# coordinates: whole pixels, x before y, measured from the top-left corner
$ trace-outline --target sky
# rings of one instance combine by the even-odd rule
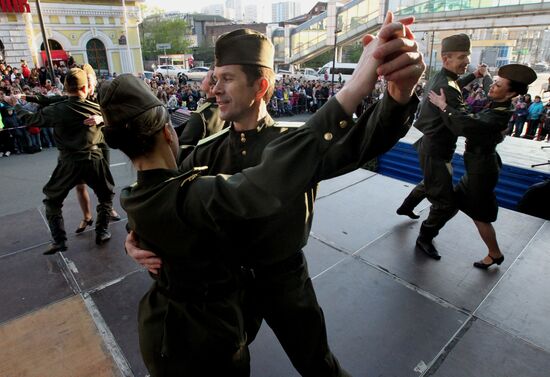
[[[225,4],[225,0],[149,0],[145,0],[145,4],[148,6],[153,7],[157,6],[168,11],[180,11],[186,13],[200,12],[203,7],[215,4]],[[257,4],[259,8],[263,7],[263,8],[267,7],[271,8],[271,4],[274,2],[282,2],[286,0],[242,0],[242,5],[253,4]],[[310,10],[317,1],[318,0],[294,0],[300,3],[301,13],[305,13]]]

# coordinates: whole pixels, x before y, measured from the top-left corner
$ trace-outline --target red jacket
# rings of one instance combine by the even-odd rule
[[[31,75],[31,71],[26,64],[22,64],[21,66],[22,74],[25,79],[28,79],[30,76]]]

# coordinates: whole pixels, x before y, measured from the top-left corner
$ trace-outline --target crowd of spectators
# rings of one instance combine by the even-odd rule
[[[45,67],[29,68],[25,61],[21,61],[20,67],[11,66],[0,61],[0,157],[23,153],[34,153],[46,148],[55,147],[52,128],[40,128],[21,123],[16,116],[13,109],[4,102],[4,96],[22,94],[30,96],[40,94],[46,96],[62,95],[64,78],[68,69],[75,64],[69,60],[68,64],[54,65],[54,76],[53,80]],[[281,79],[276,81],[273,95],[268,104],[268,112],[275,118],[283,116],[287,117],[302,113],[312,113],[316,111],[341,89],[345,82],[335,82],[334,86],[330,81],[301,79],[288,75],[283,75]],[[516,98],[513,104],[515,110],[509,124],[508,135],[532,139],[550,141],[550,103],[543,104],[539,95],[532,99],[530,94]],[[205,101],[204,94],[200,91],[200,82],[188,82],[181,78],[171,78],[156,74],[150,79],[140,75],[160,100],[173,112],[179,109],[194,111]],[[477,113],[487,106],[489,99],[478,81],[464,88],[463,96],[472,113]],[[380,80],[376,85],[372,95],[366,98],[356,111],[357,117],[371,104],[379,100],[383,95],[385,88],[384,80]],[[22,101],[23,106],[34,112],[38,106],[34,103]],[[423,84],[417,86],[417,95],[423,96]]]
[[[141,74],[137,75],[144,80],[146,84],[148,84],[159,100],[163,102],[171,112],[180,109],[192,111],[196,110],[205,100],[204,95],[200,90],[200,82],[192,81],[186,81],[183,77],[177,78],[164,77],[159,74],[154,74],[150,80]]]
[[[512,103],[514,111],[510,119],[506,133],[509,136],[518,137],[540,141],[550,142],[550,99],[545,105],[542,101],[542,97],[537,95],[532,98],[531,94],[525,94],[515,98]],[[488,105],[490,100],[482,87],[480,82],[476,81],[469,85],[463,88],[463,95],[471,113],[476,113],[482,110]]]
[[[339,81],[332,84],[332,82],[323,80],[309,80],[293,77],[289,75],[283,75],[281,79],[276,81],[274,93],[268,105],[268,110],[273,117],[290,116],[306,112],[314,113],[342,88],[345,82]],[[356,111],[356,115],[359,116],[367,106],[379,100],[384,92],[385,84],[382,80],[379,80],[371,96],[365,98],[363,102]]]
[[[281,79],[275,82],[275,89],[271,99],[268,103],[268,111],[272,117],[277,118],[283,116],[287,117],[306,112],[314,113],[319,108],[341,89],[343,83],[336,82],[333,89],[331,82],[319,80],[310,80],[300,79],[284,74]],[[183,79],[165,78],[161,74],[156,74],[150,79],[141,76],[152,89],[158,98],[165,103],[170,111],[181,109],[194,111],[205,99],[200,90],[200,82],[187,82]],[[372,95],[364,100],[365,106],[378,100],[383,92],[384,88],[384,83],[380,81]],[[358,113],[364,111],[358,108]]]
[[[62,95],[64,77],[67,71],[67,67],[55,66],[55,76],[53,80],[44,67],[30,69],[25,61],[21,61],[20,67],[13,67],[0,61],[0,156],[8,156],[21,153],[34,153],[46,148],[54,147],[55,143],[52,129],[48,128],[41,129],[32,125],[22,124],[15,114],[14,109],[4,101],[4,96],[15,95],[35,95],[39,94],[47,96]],[[37,105],[33,103],[22,101],[23,106],[30,111],[36,111]]]

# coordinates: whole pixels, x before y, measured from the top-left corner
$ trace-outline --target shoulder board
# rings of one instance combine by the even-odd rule
[[[205,102],[198,108],[196,108],[198,109],[192,112],[196,113],[199,113],[205,110],[211,106],[213,104],[210,102]]]
[[[190,182],[194,180],[196,178],[202,175],[202,172],[208,169],[208,167],[206,166],[202,166],[200,167],[195,167],[191,170],[184,173],[178,176],[170,178],[165,181],[165,183],[175,180],[181,180],[180,186],[184,186],[185,184]]]
[[[461,91],[457,83],[453,79],[448,77],[448,83],[449,87],[456,89],[457,91],[461,92]]]
[[[279,128],[281,133],[285,132],[289,129],[295,129],[300,127],[306,122],[275,122],[272,126],[272,127]]]
[[[229,132],[230,128],[231,127],[226,127],[219,132],[218,132],[200,140],[197,144],[197,146],[200,146],[205,144]]]

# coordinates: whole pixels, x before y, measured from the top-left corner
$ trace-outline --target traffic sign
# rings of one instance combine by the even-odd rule
[[[156,46],[157,50],[164,50],[171,49],[171,43],[157,43]]]

